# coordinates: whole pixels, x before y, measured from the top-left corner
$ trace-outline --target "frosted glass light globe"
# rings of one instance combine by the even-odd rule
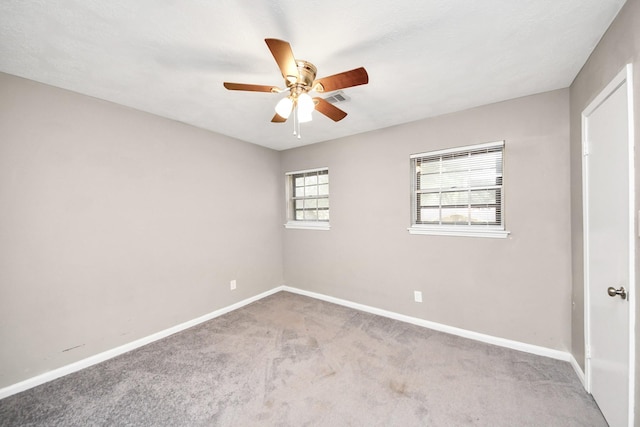
[[[311,97],[307,93],[303,93],[298,96],[297,106],[298,104],[298,114],[301,116],[305,116],[309,115],[310,116],[315,107],[314,103]]]
[[[281,117],[285,119],[287,119],[291,113],[293,105],[293,101],[290,97],[286,97],[282,99],[276,104],[275,109],[276,113]]]

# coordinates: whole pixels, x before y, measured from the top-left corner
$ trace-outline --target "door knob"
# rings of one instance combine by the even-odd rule
[[[621,286],[619,290],[618,288],[617,290],[613,287],[609,287],[607,290],[609,296],[614,297],[618,295],[623,299],[623,300],[627,298],[627,294],[625,288]]]

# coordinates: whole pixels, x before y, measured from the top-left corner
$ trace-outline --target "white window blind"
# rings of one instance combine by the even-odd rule
[[[412,226],[424,229],[436,229],[453,231],[486,229],[491,230],[504,230],[503,163],[504,141],[453,149],[424,153],[411,156],[412,172]]]

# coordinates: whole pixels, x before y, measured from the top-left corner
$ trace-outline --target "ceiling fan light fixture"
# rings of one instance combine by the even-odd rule
[[[297,104],[298,106],[298,111],[299,115],[304,116],[310,116],[315,107],[314,103],[311,97],[307,93],[303,93],[298,96]]]
[[[337,123],[348,115],[329,101],[319,97],[311,98],[308,93],[313,91],[322,92],[331,92],[368,83],[368,74],[363,67],[316,79],[317,69],[310,61],[296,59],[289,43],[283,40],[266,37],[265,42],[277,64],[285,83],[284,90],[274,86],[226,82],[222,83],[227,90],[278,93],[289,91],[288,96],[278,101],[275,107],[276,113],[271,120],[272,123],[285,123],[288,118],[293,117],[294,135],[300,138],[300,123],[312,121],[312,114],[315,110]]]
[[[275,110],[278,115],[286,120],[290,116],[292,109],[293,105],[293,101],[289,95],[279,101],[275,106]]]

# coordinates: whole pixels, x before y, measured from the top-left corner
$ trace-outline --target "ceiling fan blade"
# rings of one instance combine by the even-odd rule
[[[315,80],[313,84],[314,89],[319,92],[328,92],[350,87],[366,84],[368,83],[368,75],[366,71],[363,67],[359,68]]]
[[[319,97],[315,97],[317,98],[313,98],[316,110],[336,122],[341,120],[348,115],[346,112],[336,107],[324,99]]]
[[[271,122],[276,123],[282,123],[286,122],[287,119],[282,117],[276,113],[272,119]]]
[[[273,86],[236,83],[224,82],[223,84],[226,89],[231,90],[251,91],[277,93],[281,92],[281,89]]]
[[[283,78],[288,82],[295,83],[297,80],[299,75],[297,65],[290,44],[285,41],[277,39],[264,39],[282,73]]]

